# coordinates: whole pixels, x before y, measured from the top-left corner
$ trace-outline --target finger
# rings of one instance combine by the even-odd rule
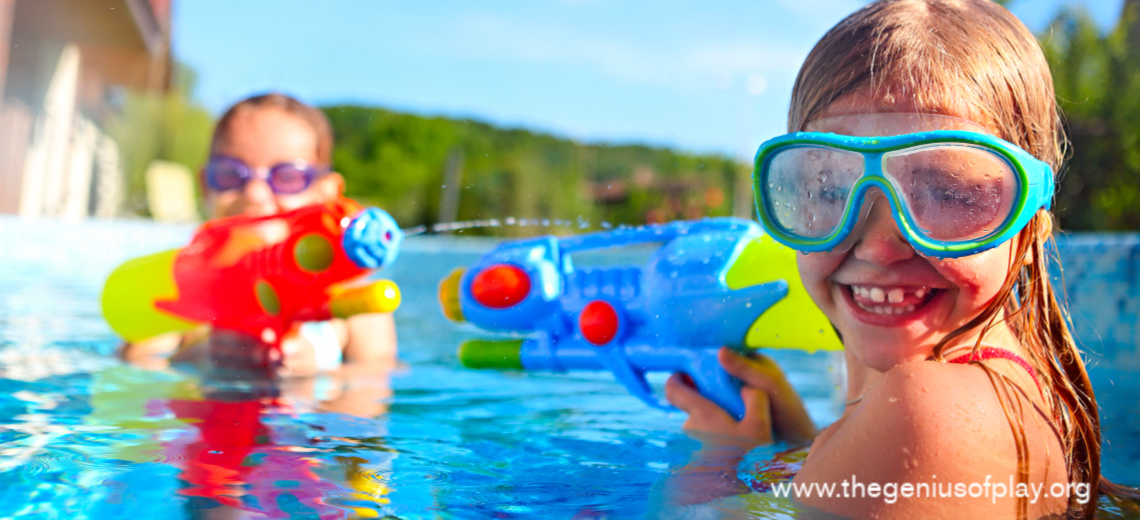
[[[747,357],[741,355],[729,349],[723,349],[719,352],[721,361],[727,372],[742,380],[745,386],[764,391],[767,403],[769,427],[782,439],[799,441],[808,440],[814,437],[816,430],[799,396],[787,380],[778,365],[766,356],[753,352]]]
[[[771,405],[769,396],[762,390],[745,386],[740,390],[745,406],[745,416],[741,422],[741,426],[748,435],[759,439],[765,442],[773,442],[772,428]]]
[[[747,385],[765,390],[770,393],[779,393],[782,387],[783,377],[777,366],[768,358],[761,356],[755,359],[751,359],[742,355],[727,347],[722,347],[718,354],[718,359],[726,372],[739,379]]]
[[[694,410],[699,409],[701,399],[705,400],[696,390],[691,380],[686,374],[680,373],[674,373],[667,379],[665,387],[665,399],[679,409],[687,413],[692,414]]]
[[[689,419],[685,424],[685,428],[702,430],[725,431],[734,427],[737,422],[715,403],[701,395],[692,385],[685,382],[686,376],[682,374],[675,374],[668,379],[665,389],[666,399],[676,407],[689,414]]]

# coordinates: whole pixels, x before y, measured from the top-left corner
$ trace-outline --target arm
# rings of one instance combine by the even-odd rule
[[[396,342],[394,321],[390,313],[359,314],[346,319],[334,319],[329,321],[336,336],[337,345],[342,351],[342,369],[349,366],[377,369],[390,367],[396,363]],[[315,375],[322,370],[317,354],[317,349],[304,334],[297,334],[286,339],[282,344],[279,374],[285,376],[302,377]]]
[[[1014,433],[988,375],[980,367],[916,361],[890,369],[867,393],[864,401],[816,443],[795,482],[842,486],[843,482],[897,486],[894,504],[881,497],[798,497],[807,506],[855,518],[961,518],[965,516],[988,518],[1016,516],[1017,503],[1011,492],[1002,498],[988,495],[979,498],[930,496],[906,497],[900,494],[903,484],[936,486],[940,482],[948,492],[953,485],[1017,482],[1018,461]],[[1046,419],[1019,388],[1010,389],[1010,414],[1024,424],[1029,468],[1028,485],[1068,484],[1061,444]],[[1064,509],[1066,499],[1044,498],[1029,504],[1029,517],[1035,518]]]
[[[150,369],[166,368],[170,363],[197,363],[205,353],[204,341],[209,331],[209,327],[202,327],[185,333],[175,332],[164,334],[144,340],[135,342],[124,342],[120,349],[119,355],[123,360],[134,365]]]
[[[345,334],[344,339],[344,360],[346,364],[373,365],[392,365],[396,363],[397,341],[395,322],[391,313],[375,313],[352,316],[343,321]]]
[[[800,398],[777,365],[770,359],[757,353],[744,357],[727,348],[722,348],[718,354],[719,360],[726,371],[743,382],[741,394],[746,409],[744,418],[738,421],[717,405],[700,394],[677,373],[666,384],[666,398],[690,416],[683,427],[697,432],[704,445],[688,464],[657,486],[670,496],[670,503],[676,506],[687,506],[749,492],[749,487],[737,477],[737,468],[748,451],[760,444],[772,444],[777,438],[792,444],[804,444],[816,436],[816,430]]]
[[[119,351],[119,355],[122,359],[130,364],[150,369],[164,368],[168,365],[170,356],[178,350],[181,343],[182,333],[169,333],[141,341],[123,343]]]

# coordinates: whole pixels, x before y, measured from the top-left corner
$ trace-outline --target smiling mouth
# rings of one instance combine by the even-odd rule
[[[848,292],[857,307],[869,313],[885,316],[903,315],[912,313],[927,305],[942,289],[932,288],[921,286],[884,286],[851,284],[853,285],[842,285],[842,289]]]

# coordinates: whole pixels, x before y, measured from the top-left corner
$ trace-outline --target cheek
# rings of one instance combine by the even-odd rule
[[[838,269],[845,255],[828,253],[810,253],[805,255],[797,253],[797,265],[801,280],[812,299],[825,311],[834,306],[831,295],[829,277]]]
[[[230,216],[234,209],[240,197],[240,192],[236,191],[232,191],[219,193],[211,192],[206,196],[206,204],[209,212],[213,218]]]
[[[1009,270],[1008,253],[1002,255],[995,250],[966,258],[941,262],[936,266],[938,270],[959,292],[959,300],[964,303],[976,306],[984,305],[994,298],[1000,291],[1004,283]]]

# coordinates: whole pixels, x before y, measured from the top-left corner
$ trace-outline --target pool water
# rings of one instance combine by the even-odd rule
[[[699,514],[671,491],[669,479],[678,475],[702,442],[681,432],[684,416],[650,409],[631,396],[607,374],[525,374],[461,369],[454,356],[460,341],[487,334],[445,321],[434,298],[438,282],[453,268],[471,263],[494,242],[458,237],[412,237],[394,267],[380,274],[399,282],[405,301],[396,314],[402,365],[390,374],[340,378],[328,376],[279,382],[226,378],[190,369],[150,370],[125,364],[113,357],[118,341],[99,316],[98,298],[103,278],[122,260],[186,243],[192,228],[138,221],[33,222],[0,218],[0,382],[0,518],[483,518],[632,518]],[[1092,370],[1104,416],[1105,474],[1121,484],[1140,484],[1140,421],[1136,417],[1138,386],[1135,367],[1101,363]],[[774,352],[820,425],[838,417],[841,367],[836,355]],[[788,505],[762,500],[718,501],[713,517],[738,512],[741,516],[788,517]],[[765,460],[783,446],[756,449],[745,463]],[[628,260],[617,253],[591,259],[601,264]]]

